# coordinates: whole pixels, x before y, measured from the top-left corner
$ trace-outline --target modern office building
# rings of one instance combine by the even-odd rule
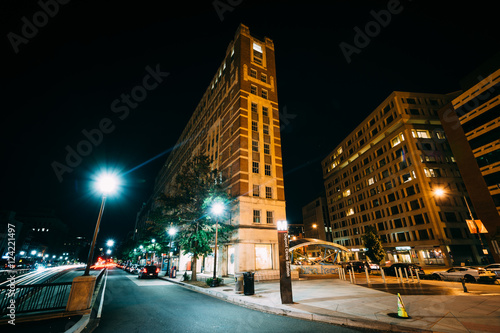
[[[457,160],[457,164],[470,197],[474,218],[480,220],[485,227],[486,231],[484,242],[485,250],[489,252],[495,262],[500,262],[500,251],[498,243],[500,242],[500,92],[500,70],[496,61],[497,68],[485,72],[472,74],[472,83],[464,87],[464,92],[457,97],[447,106],[440,110],[440,115],[445,133],[449,139],[451,148]]]
[[[219,251],[217,267],[221,269],[220,274],[225,275],[243,271],[256,270],[277,270],[279,262],[276,225],[278,220],[286,220],[278,102],[277,94],[276,68],[273,42],[270,38],[259,39],[251,35],[248,27],[240,25],[209,85],[178,140],[176,147],[170,154],[157,179],[155,187],[155,195],[163,192],[167,194],[175,190],[172,185],[182,166],[197,154],[206,154],[212,160],[212,168],[222,172],[224,186],[237,203],[228,220],[222,221],[236,226],[235,236],[229,244],[225,244]],[[211,259],[205,257],[205,268],[212,266],[206,261]]]
[[[403,92],[393,92],[336,147],[322,162],[329,216],[333,229],[333,241],[351,249],[351,256],[360,257],[364,249],[361,238],[366,226],[376,226],[386,252],[386,260],[393,262],[417,262],[421,264],[459,264],[463,262],[476,262],[480,260],[478,239],[469,233],[466,222],[468,211],[463,198],[466,191],[453,155],[438,117],[438,111],[459,93],[445,95]]]
[[[314,200],[309,203],[302,208],[303,224],[304,226],[305,238],[313,238],[332,242],[332,230],[328,216],[328,208],[326,204],[326,197],[320,196]]]

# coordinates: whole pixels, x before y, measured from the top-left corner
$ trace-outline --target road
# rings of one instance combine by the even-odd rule
[[[327,332],[360,332],[360,331],[327,324],[274,315],[248,309],[184,288],[176,284],[159,279],[142,280],[119,269],[109,270],[101,318],[98,327],[94,332],[99,333],[134,332],[180,332],[184,333],[193,332]]]

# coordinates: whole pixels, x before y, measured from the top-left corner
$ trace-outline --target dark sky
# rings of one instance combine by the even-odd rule
[[[388,10],[389,1],[231,1],[239,4],[224,12],[221,20],[212,2],[179,1],[160,7],[158,2],[90,1],[72,1],[62,5],[45,22],[39,3],[8,0],[0,2],[2,29],[2,73],[1,78],[2,110],[1,151],[2,161],[0,209],[19,210],[51,209],[79,233],[91,235],[99,209],[100,198],[91,191],[91,179],[99,169],[107,167],[126,174],[120,194],[108,200],[101,228],[101,238],[120,238],[133,228],[137,211],[150,195],[155,178],[167,154],[130,172],[136,167],[173,146],[219,66],[240,22],[250,27],[251,34],[273,38],[275,44],[280,111],[283,123],[282,141],[288,218],[290,222],[301,222],[301,207],[313,199],[323,189],[320,162],[354,127],[394,90],[439,93],[446,93],[459,90],[459,80],[500,50],[500,40],[496,13],[488,1],[467,2],[463,5],[452,1],[401,1],[385,26],[375,31],[348,63],[339,46],[343,42],[354,46],[355,27],[362,29],[375,19],[370,11]],[[148,66],[170,74],[127,115],[113,112],[112,102],[142,83]],[[112,127],[68,173],[64,173],[60,182],[53,169],[53,162],[65,164],[67,146],[75,149],[85,137],[82,131],[98,128],[103,119],[109,119]],[[25,22],[32,23],[34,16],[40,22],[37,31],[30,30]],[[23,30],[27,38],[17,45],[17,54],[10,39],[23,37]]]

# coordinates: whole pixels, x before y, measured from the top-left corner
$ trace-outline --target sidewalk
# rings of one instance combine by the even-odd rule
[[[464,293],[461,283],[422,280],[420,285],[410,280],[400,284],[393,278],[387,277],[387,288],[380,277],[370,277],[372,284],[369,288],[363,275],[357,276],[358,285],[338,279],[306,280],[292,281],[292,288],[294,304],[286,305],[281,304],[279,281],[259,282],[255,283],[255,294],[250,296],[234,293],[234,279],[225,279],[225,285],[213,288],[203,288],[181,282],[183,272],[179,272],[176,278],[160,277],[165,280],[181,284],[190,289],[216,297],[235,304],[270,313],[358,328],[365,328],[383,331],[418,332],[500,332],[500,285],[467,284],[468,293]],[[410,319],[395,318],[391,316],[397,314],[397,295],[388,292],[377,290],[373,287],[386,290],[401,289],[401,295]],[[446,286],[446,294],[436,295],[436,291],[441,292],[443,286]]]

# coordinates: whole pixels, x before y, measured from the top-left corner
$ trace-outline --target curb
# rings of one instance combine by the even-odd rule
[[[281,309],[270,306],[258,304],[239,299],[215,290],[198,287],[168,278],[163,277],[159,277],[160,279],[177,284],[185,288],[217,298],[236,305],[259,311],[282,316],[286,316],[306,320],[315,321],[347,327],[386,331],[397,332],[409,332],[432,333],[432,330],[421,329],[394,324],[365,319],[348,315],[336,316],[317,314],[308,312],[296,311],[292,309]]]
[[[86,327],[89,322],[90,318],[90,314],[85,314],[87,315],[83,315],[81,319],[74,325],[70,329],[65,331],[65,333],[80,333]]]

